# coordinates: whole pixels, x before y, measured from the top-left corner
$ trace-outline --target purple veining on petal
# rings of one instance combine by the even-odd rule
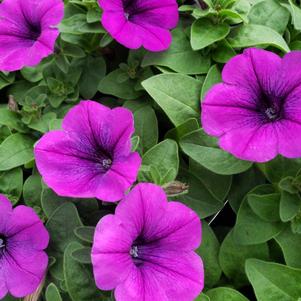
[[[149,0],[145,1],[137,0],[120,0],[116,1],[106,0],[99,0],[99,6],[103,9],[102,24],[111,35],[115,39],[120,43],[129,48],[134,49],[143,47],[151,51],[162,51],[168,49],[171,42],[171,35],[169,30],[176,27],[179,18],[178,7],[176,0]]]
[[[300,88],[301,84],[301,51],[296,51],[289,53],[282,58],[271,52],[262,49],[250,48],[230,60],[225,66],[222,73],[223,83],[215,85],[207,94],[202,103],[202,124],[205,131],[209,134],[219,137],[219,146],[240,159],[261,162],[269,161],[279,154],[291,158],[301,157],[301,120],[298,107],[300,106],[301,92]]]
[[[5,0],[0,3],[0,71],[14,71],[19,70],[26,66],[35,66],[44,58],[53,53],[55,42],[60,32],[56,27],[63,18],[64,12],[64,4],[62,0],[29,0],[25,1],[19,0]]]
[[[204,272],[201,258],[193,251],[199,246],[201,239],[201,225],[200,220],[194,212],[183,204],[175,202],[168,202],[163,189],[153,184],[143,183],[136,186],[118,205],[114,215],[109,215],[101,219],[96,229],[92,251],[92,259],[94,274],[97,286],[103,290],[115,289],[115,297],[117,301],[130,300],[136,301],[145,300],[159,301],[168,300],[192,301],[200,294],[204,285]]]
[[[136,179],[141,162],[139,154],[135,152],[131,152],[131,136],[134,131],[134,122],[132,113],[128,110],[123,108],[110,109],[94,101],[82,101],[81,103],[70,110],[65,117],[63,121],[63,130],[56,131],[52,131],[44,135],[35,146],[35,155],[37,166],[46,184],[54,190],[58,195],[73,197],[95,197],[105,201],[112,202],[120,200]]]
[[[47,248],[49,241],[49,234],[41,221],[33,209],[25,206],[19,206],[13,209],[10,202],[5,196],[0,194],[0,277],[0,300],[8,293],[18,298],[26,296],[32,293],[37,289],[45,275],[48,263],[48,255],[43,251]]]

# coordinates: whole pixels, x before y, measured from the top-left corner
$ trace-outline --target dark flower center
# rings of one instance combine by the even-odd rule
[[[7,242],[7,240],[5,236],[1,234],[0,235],[0,259],[3,254],[6,248]]]
[[[29,21],[27,23],[28,33],[27,37],[28,39],[33,41],[37,41],[40,36],[42,31],[41,24],[39,23],[33,23]]]
[[[123,2],[124,14],[127,20],[130,20],[133,15],[138,12],[138,9],[137,0],[123,0]]]
[[[139,257],[138,252],[138,246],[134,246],[136,245],[132,246],[131,251],[130,249],[130,254],[132,257],[133,258],[138,258]]]
[[[283,103],[283,99],[280,97],[272,95],[269,95],[263,92],[259,98],[258,105],[258,109],[263,116],[266,122],[273,122],[282,119],[283,115],[283,109],[282,111]]]
[[[104,150],[101,146],[97,145],[95,148],[94,152],[90,155],[92,155],[92,158],[91,159],[95,162],[97,167],[100,171],[104,173],[108,171],[111,167],[113,163],[113,160],[111,156],[108,151]]]

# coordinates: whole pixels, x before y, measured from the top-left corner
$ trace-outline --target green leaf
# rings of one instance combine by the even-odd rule
[[[218,175],[206,169],[199,164],[190,159],[189,170],[182,168],[179,177],[180,181],[187,183],[189,187],[188,193],[178,197],[177,199],[179,200],[197,212],[197,213],[202,219],[211,215],[219,211],[224,205],[223,201],[230,187],[231,183],[231,177]],[[217,182],[220,185],[216,185]]]
[[[196,130],[200,128],[199,123],[197,119],[195,118],[191,118],[189,119],[180,125],[170,130],[166,133],[165,138],[168,138],[178,141],[184,136],[191,132]]]
[[[284,52],[289,52],[290,50],[284,39],[283,39],[281,35],[269,27],[261,25],[247,24],[248,25],[243,25],[233,29],[229,35],[228,40],[231,46],[235,48],[240,48],[254,46],[263,46],[268,45],[273,46],[279,49]]]
[[[236,224],[234,228],[234,238],[237,243],[244,245],[251,245],[263,243],[271,239],[280,233],[283,228],[283,224],[278,222],[268,222],[260,218],[251,208],[246,197],[242,203],[237,216]],[[249,194],[267,194],[275,192],[271,185],[262,185],[253,189]]]
[[[32,129],[33,129],[42,133],[45,133],[50,130],[49,125],[52,120],[56,119],[56,114],[52,112],[50,112],[43,115],[38,119],[31,121],[29,125],[27,126]]]
[[[34,159],[33,152],[33,148],[34,140],[27,136],[18,133],[11,135],[2,142],[0,146],[0,171],[8,170],[25,164]]]
[[[185,142],[182,138],[180,145],[184,153],[197,162],[206,168],[218,174],[223,175],[228,175],[237,174],[245,171],[251,167],[252,162],[244,161],[237,159],[229,153],[217,148],[209,147]]]
[[[280,194],[278,193],[267,194],[261,195],[250,193],[247,197],[249,205],[254,212],[262,219],[266,221],[276,222],[280,220],[279,214]]]
[[[84,248],[77,249],[74,251],[73,251],[71,255],[73,259],[80,263],[85,264],[92,264],[91,259],[91,247],[82,247]]]
[[[82,217],[88,219],[90,224],[93,214],[97,214],[98,208],[98,203],[96,199],[72,198],[65,198],[59,196],[50,189],[44,186],[41,197],[41,201],[42,207],[44,212],[47,217],[51,217],[53,213],[57,210],[60,205],[67,203],[73,203],[77,208],[81,216]]]
[[[222,272],[218,262],[218,254],[220,245],[217,239],[213,230],[208,226],[206,222],[202,222],[202,241],[201,245],[197,251],[197,252],[201,257],[203,261],[204,265],[205,275],[206,282],[205,283],[206,287],[213,287],[219,280],[221,276]]]
[[[61,33],[66,33],[73,34],[77,35],[85,33],[105,33],[105,31],[98,22],[89,24],[90,23],[87,23],[86,15],[84,14],[79,13],[72,16],[68,18],[65,18],[58,26]]]
[[[144,106],[134,112],[135,130],[135,135],[139,136],[142,148],[142,153],[146,152],[148,150],[152,147],[157,144],[158,140],[158,123],[157,118],[155,112],[151,106]]]
[[[12,129],[15,129],[22,133],[24,133],[27,131],[24,124],[23,124],[21,120],[21,116],[18,113],[14,112],[11,111],[6,108],[0,108],[0,125],[4,125]]]
[[[176,142],[169,139],[167,139],[156,145],[144,154],[142,161],[142,166],[154,167],[158,174],[159,179],[153,179],[156,184],[162,185],[168,183],[172,181],[176,178],[178,172],[179,164],[179,160],[178,147]],[[141,181],[142,175],[140,172],[139,177]],[[149,175],[151,178],[153,176]],[[145,177],[145,175],[142,176]]]
[[[286,264],[292,267],[297,268],[301,268],[301,254],[300,250],[301,240],[301,235],[292,233],[291,229],[289,225],[287,225],[280,234],[275,237],[275,239],[280,246],[282,250],[285,260]]]
[[[301,295],[301,270],[292,268],[282,265],[274,263],[261,261],[256,259],[248,259],[246,263],[246,272],[249,279],[253,287],[258,301],[273,301],[277,300],[286,301],[296,301]]]
[[[216,48],[212,50],[212,59],[217,62],[220,63],[225,63],[229,61],[230,59],[236,55],[236,53],[226,40],[225,40],[218,43]]]
[[[289,19],[289,13],[287,9],[282,6],[278,1],[274,0],[266,0],[258,3],[253,6],[252,7],[248,15],[249,20],[251,24],[255,24],[262,25],[269,27],[273,29],[282,35],[286,29]]]
[[[294,4],[292,0],[289,0],[289,2],[291,9],[292,19],[294,26],[296,30],[301,30],[301,8]]]
[[[95,229],[95,227],[83,226],[81,227],[79,227],[74,230],[74,234],[80,239],[85,242],[87,242],[92,243],[93,241]]]
[[[210,301],[209,297],[207,296],[203,293],[202,294],[198,296],[195,300],[196,301]]]
[[[300,195],[296,193],[292,194],[283,190],[281,191],[280,206],[280,217],[283,222],[287,222],[292,220],[298,213],[301,208],[301,200]]]
[[[116,69],[104,77],[101,81],[98,86],[98,90],[104,94],[113,95],[120,98],[127,100],[128,99],[137,99],[142,94],[141,91],[136,91],[135,86],[136,88],[137,81],[128,77],[127,78],[126,80],[121,82],[117,80],[120,76],[124,75],[124,71],[120,69]]]
[[[227,287],[217,287],[219,288],[215,288],[208,291],[206,293],[210,299],[210,301],[250,301],[240,293],[237,291],[231,288]]]
[[[4,74],[3,72],[0,72],[0,89],[2,89],[7,86],[8,86],[14,82],[15,78],[15,73]]]
[[[274,183],[278,183],[279,182],[284,178],[290,176],[295,177],[301,167],[301,160],[299,159],[291,159],[285,158],[281,156],[279,156],[274,159],[264,164],[259,164],[258,166],[262,171],[270,182]]]
[[[72,257],[72,253],[83,247],[78,243],[72,242],[65,248],[64,259],[64,276],[66,283],[67,289],[72,301],[96,301],[103,300],[104,297],[99,289],[96,288],[94,278],[91,269],[88,265],[82,264],[77,261]]]
[[[228,35],[230,31],[230,26],[227,24],[223,23],[217,24],[219,23],[215,24],[209,19],[201,18],[193,22],[191,29],[191,45],[193,50],[199,50],[204,48],[214,43],[223,39]]]
[[[20,198],[22,193],[23,179],[23,172],[21,168],[16,168],[11,170],[3,172],[0,172],[0,192],[6,195],[13,203],[17,203]]]
[[[187,120],[191,118],[199,118],[200,114],[199,103],[199,96],[201,88],[201,83],[191,77],[180,74],[163,74],[154,76],[141,83],[146,90],[163,110],[175,126],[179,126]]]
[[[30,176],[29,176],[24,183],[23,190],[23,196],[24,202],[29,206],[34,207],[36,206],[41,207],[41,199],[42,189],[41,176],[38,174],[34,174]]]
[[[47,301],[63,301],[59,291],[55,284],[53,283],[51,283],[47,286],[45,294],[46,300]]]
[[[233,284],[237,287],[248,285],[248,281],[245,272],[245,261],[249,258],[256,258],[264,260],[268,260],[269,256],[269,249],[267,243],[258,244],[245,246],[238,244],[235,240],[233,236],[233,231],[230,231],[224,239],[220,249],[219,256],[219,262],[222,269],[225,275],[230,279]]]
[[[161,52],[148,52],[144,58],[142,62],[142,67],[157,65],[167,67],[179,73],[186,74],[201,74],[205,73],[209,70],[210,64],[210,59],[199,52],[193,51],[191,47],[189,39],[186,35],[182,27],[180,27],[172,31],[173,40],[171,46],[167,51]]]
[[[83,61],[83,68],[82,73],[79,84],[79,90],[81,95],[86,99],[90,99],[94,97],[98,89],[99,84],[100,82],[104,77],[106,73],[106,64],[105,60],[101,57],[95,57],[89,56],[84,60]]]
[[[213,65],[208,72],[208,73],[205,79],[204,83],[202,87],[201,94],[201,100],[203,100],[206,94],[210,89],[214,85],[222,81],[221,74],[221,73],[217,67],[216,65]]]
[[[290,176],[288,177],[286,177],[281,180],[278,185],[280,189],[285,191],[291,194],[299,193],[298,192],[298,188],[295,182],[295,178]]]
[[[266,179],[262,173],[254,166],[242,174],[234,175],[230,192],[228,196],[229,201],[232,208],[235,212],[237,212],[242,202],[244,197],[250,190],[258,185],[266,183]]]
[[[48,255],[55,257],[56,261],[50,269],[52,276],[58,279],[62,280],[64,279],[63,270],[63,255],[65,250],[69,243],[77,240],[77,239],[74,233],[75,228],[83,225],[79,217],[76,207],[71,202],[63,204],[55,210],[49,219],[46,225],[49,232],[51,238],[49,246]]]

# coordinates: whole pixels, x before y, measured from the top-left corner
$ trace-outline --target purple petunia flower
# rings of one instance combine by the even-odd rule
[[[0,71],[13,71],[22,69],[25,66],[35,66],[44,58],[54,52],[54,44],[60,32],[54,27],[62,20],[64,12],[64,5],[62,0],[4,0],[0,5]]]
[[[162,51],[169,48],[172,38],[169,29],[176,27],[179,18],[177,0],[98,0],[100,6],[103,10],[102,20],[101,20],[104,27],[118,42],[129,48],[134,49],[140,48],[142,46],[148,50],[153,51]]]
[[[164,191],[158,186],[146,183],[136,186],[118,205],[114,215],[108,215],[101,219],[96,229],[92,251],[92,262],[97,286],[103,290],[110,290],[115,289],[115,297],[117,301],[173,301],[177,300],[184,301],[193,301],[203,289],[204,281],[204,272],[201,258],[194,251],[201,243],[201,222],[197,215],[189,208],[178,202],[168,202]]]
[[[16,297],[23,297],[32,293],[36,290],[44,277],[48,263],[48,256],[43,250],[47,248],[49,241],[49,236],[47,231],[43,224],[33,209],[25,206],[19,206],[13,209],[11,203],[5,196],[0,194],[0,300],[8,293]]]
[[[289,158],[301,157],[301,51],[295,51],[287,54],[282,58],[271,52],[259,49],[252,48],[246,50],[240,55],[235,56],[225,66],[222,73],[223,82],[214,86],[207,94],[202,104],[202,122],[204,130],[211,135],[219,137],[219,143],[220,147],[241,159],[259,162],[269,161],[279,154]]]
[[[108,202],[120,200],[136,179],[141,162],[139,154],[135,152],[131,152],[131,136],[134,131],[134,124],[132,112],[124,108],[119,108],[111,109],[96,102],[92,101],[83,101],[68,112],[63,121],[63,130],[52,131],[44,135],[38,142],[35,147],[35,156],[38,169],[47,185],[53,189],[56,193],[62,196],[87,198],[94,197]]]

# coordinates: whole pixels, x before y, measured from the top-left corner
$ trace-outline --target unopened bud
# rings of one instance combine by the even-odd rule
[[[171,182],[166,184],[162,187],[167,195],[167,196],[171,196],[170,197],[184,194],[188,192],[189,186],[186,184],[179,181],[173,181]]]

